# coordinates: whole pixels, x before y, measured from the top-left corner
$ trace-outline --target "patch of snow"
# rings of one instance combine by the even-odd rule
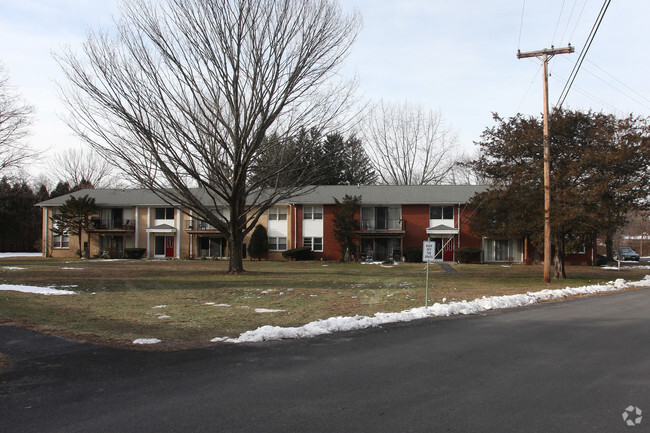
[[[283,312],[286,310],[276,309],[257,308],[253,310],[257,313],[272,313]]]
[[[17,270],[25,270],[28,268],[19,267],[7,266],[2,268],[4,269],[2,270],[10,270],[8,271]]]
[[[171,317],[171,316],[163,314],[161,315],[159,315],[158,318],[161,319],[166,319]]]
[[[221,304],[217,304],[213,306],[220,307],[229,307],[232,305],[223,303]]]
[[[59,269],[66,270],[83,270],[84,268],[67,267],[62,267]]]
[[[42,253],[38,252],[36,253],[16,252],[0,252],[0,258],[22,257],[42,257]]]
[[[22,285],[0,284],[0,291],[16,291],[20,292],[47,295],[71,295],[76,294],[76,292],[67,290],[60,290],[50,287],[46,287],[28,286]]]
[[[142,345],[149,344],[156,344],[161,343],[161,340],[154,338],[140,338],[133,341],[133,344],[138,344]]]
[[[159,305],[152,307],[152,309],[159,309],[167,307],[167,305]]]
[[[220,342],[239,343],[298,338],[307,338],[330,333],[376,327],[389,323],[404,322],[433,317],[445,317],[455,315],[469,315],[491,310],[504,309],[525,306],[545,301],[573,296],[617,291],[630,287],[650,287],[650,275],[640,281],[629,283],[622,279],[604,284],[552,290],[548,289],[524,294],[485,297],[471,301],[461,301],[444,304],[436,303],[430,307],[421,307],[394,313],[377,313],[373,316],[334,317],[309,323],[299,327],[282,327],[266,325],[251,331],[243,332],[238,338],[223,337],[213,338],[211,342]]]

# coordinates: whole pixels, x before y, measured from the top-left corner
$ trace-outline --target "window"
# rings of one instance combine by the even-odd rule
[[[303,219],[308,220],[318,220],[323,218],[323,211],[322,206],[304,206],[303,211]]]
[[[287,219],[287,211],[286,207],[276,207],[269,209],[269,220],[276,221],[288,220]]]
[[[156,208],[155,211],[155,219],[158,220],[173,220],[174,218],[174,208],[169,207],[171,208]]]
[[[66,234],[62,235],[55,235],[53,238],[53,247],[56,248],[69,248],[69,236]]]
[[[323,242],[322,237],[306,237],[304,238],[303,239],[303,246],[305,247],[309,247],[314,251],[323,251]]]
[[[392,206],[388,207],[384,206],[377,206],[375,207],[362,207],[361,212],[361,225],[362,230],[402,230],[401,213],[401,206]]]
[[[454,218],[454,205],[448,206],[430,206],[430,219],[435,220],[442,220],[440,219],[453,220]]]
[[[69,248],[69,237],[68,232],[60,235],[53,234],[53,248]],[[60,209],[53,209],[53,216],[60,214]],[[57,228],[56,223],[54,223],[53,230]]]
[[[287,238],[285,237],[269,237],[268,240],[269,246],[269,250],[274,251],[285,251],[287,248]]]

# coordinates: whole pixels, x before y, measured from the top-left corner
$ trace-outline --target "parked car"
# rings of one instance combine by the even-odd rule
[[[634,251],[634,250],[629,247],[621,247],[620,250],[620,258],[624,261],[632,260],[633,261],[639,261],[640,259],[640,255]],[[614,254],[614,258],[618,260],[619,258],[619,251],[615,251]]]

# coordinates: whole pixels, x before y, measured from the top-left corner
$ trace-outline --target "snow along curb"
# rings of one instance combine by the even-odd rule
[[[461,314],[465,315],[476,314],[484,311],[520,307],[546,301],[574,296],[618,291],[632,287],[650,287],[650,275],[647,275],[642,281],[627,283],[623,278],[606,284],[551,290],[545,290],[523,294],[500,296],[485,297],[471,301],[463,301],[444,304],[437,303],[428,308],[422,307],[394,313],[377,313],[373,316],[333,317],[328,319],[315,321],[299,327],[281,327],[265,325],[255,330],[244,332],[237,338],[223,337],[213,338],[211,342],[243,343],[285,339],[306,338],[337,332],[362,329],[379,326],[390,323],[404,322],[433,317],[444,317]]]

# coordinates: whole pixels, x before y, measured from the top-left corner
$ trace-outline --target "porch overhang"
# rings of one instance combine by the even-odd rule
[[[439,226],[430,227],[426,229],[427,235],[432,236],[451,236],[459,234],[459,229],[451,227],[444,225],[437,225]]]
[[[163,224],[159,225],[147,228],[146,231],[148,233],[157,233],[172,234],[177,232],[177,229],[167,224]]]

